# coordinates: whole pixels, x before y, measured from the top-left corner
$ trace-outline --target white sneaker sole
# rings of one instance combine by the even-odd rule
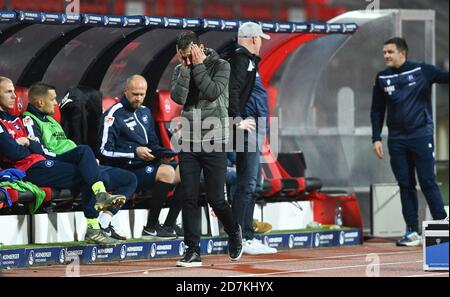
[[[202,266],[202,262],[197,262],[187,263],[179,261],[176,263],[176,267],[200,267]]]

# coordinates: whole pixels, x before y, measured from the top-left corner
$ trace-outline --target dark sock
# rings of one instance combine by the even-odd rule
[[[183,203],[183,193],[181,185],[177,185],[174,195],[172,198],[173,202],[170,208],[168,215],[164,224],[164,226],[174,227],[177,218],[182,209]]]
[[[168,194],[173,187],[173,185],[168,183],[161,182],[157,182],[152,192],[152,196],[149,202],[149,213],[146,228],[154,228],[158,222],[159,216],[165,200]]]

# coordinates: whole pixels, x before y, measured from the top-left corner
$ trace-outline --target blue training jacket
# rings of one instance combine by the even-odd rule
[[[387,108],[387,125],[389,129],[389,138],[396,139],[408,139],[428,136],[433,135],[433,120],[431,96],[432,86],[433,83],[448,83],[448,72],[442,71],[429,64],[407,61],[399,68],[389,68],[377,74],[375,85],[373,89],[373,94],[371,111],[372,133],[372,138],[373,142],[381,140],[381,134],[386,110]]]
[[[99,132],[100,140],[100,152],[103,162],[109,165],[125,168],[130,167],[139,167],[148,163],[137,158],[135,153],[138,146],[148,147],[153,151],[166,150],[160,144],[159,139],[155,133],[154,121],[151,112],[147,107],[143,106],[136,110],[133,109],[126,98],[122,98],[120,102],[115,104],[102,115],[101,120],[101,127]]]

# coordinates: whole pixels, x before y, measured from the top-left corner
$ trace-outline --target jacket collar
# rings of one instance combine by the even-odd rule
[[[122,98],[121,98],[120,102],[126,110],[127,110],[134,113],[136,110],[131,106],[129,102],[125,96],[124,94]]]
[[[254,62],[259,63],[261,59],[258,55],[254,54],[251,53],[247,48],[243,46],[238,44],[236,49],[235,51],[240,54],[242,54],[253,60]]]
[[[47,121],[47,117],[48,115],[42,112],[34,106],[32,104],[28,104],[27,111],[34,115],[39,119],[43,121]]]

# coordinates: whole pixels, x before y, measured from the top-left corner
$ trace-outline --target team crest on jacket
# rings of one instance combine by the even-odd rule
[[[147,124],[149,120],[148,116],[146,115],[145,114],[142,118],[143,122]]]

